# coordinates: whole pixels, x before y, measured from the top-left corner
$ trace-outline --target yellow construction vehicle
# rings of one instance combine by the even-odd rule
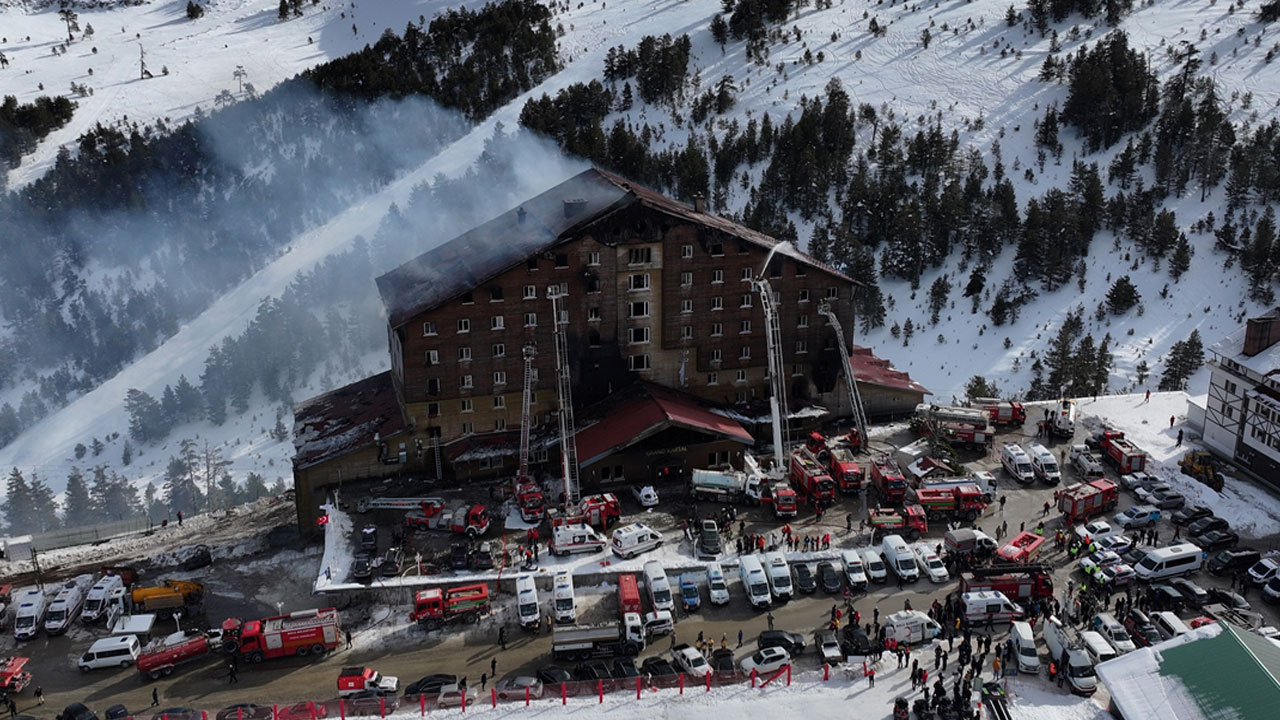
[[[171,618],[176,610],[185,615],[196,612],[203,606],[204,586],[198,582],[178,580],[167,580],[159,586],[132,589],[131,598],[135,612],[154,613],[163,619]]]
[[[1223,474],[1216,469],[1216,460],[1212,454],[1203,450],[1191,450],[1186,453],[1182,459],[1178,461],[1182,473],[1191,476],[1216,491],[1221,492],[1225,481]]]

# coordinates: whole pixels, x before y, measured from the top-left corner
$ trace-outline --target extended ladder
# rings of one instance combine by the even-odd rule
[[[571,393],[571,385],[567,339],[561,319],[560,300],[562,296],[557,285],[550,285],[548,289],[548,296],[552,304],[552,319],[554,331],[559,409],[559,427],[561,439],[561,456],[565,487],[565,507],[576,507],[580,499],[579,471],[575,437],[575,429]]]
[[[819,313],[826,317],[836,336],[843,374],[850,397],[855,426],[864,448],[868,447],[867,421],[855,374],[852,369],[851,357],[849,348],[846,344],[841,324],[836,314],[826,301],[820,303],[818,307]]]
[[[529,477],[529,457],[532,380],[533,370],[532,366],[533,360],[536,355],[536,348],[532,343],[528,343],[523,347],[524,368],[522,410],[518,479],[522,481]]]
[[[785,449],[784,443],[790,437],[788,413],[784,378],[785,364],[781,348],[780,331],[774,296],[768,281],[761,277],[753,281],[753,286],[761,298],[765,319],[768,368],[771,384],[771,396],[770,400],[773,419],[773,432],[775,472],[785,472],[787,467],[784,457]]]

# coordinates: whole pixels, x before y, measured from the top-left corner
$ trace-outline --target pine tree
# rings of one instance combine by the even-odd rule
[[[1202,344],[1198,331],[1194,329],[1186,340],[1175,343],[1170,350],[1159,384],[1159,390],[1179,390],[1184,388],[1187,378],[1202,366],[1204,361]]]
[[[44,532],[59,527],[58,508],[55,492],[33,471],[30,483],[30,491],[32,515],[34,522],[32,530],[36,532]]]
[[[128,466],[131,464],[133,457],[133,449],[131,444],[128,439],[125,439],[123,444],[121,461],[124,466]]]
[[[1149,375],[1149,364],[1144,360],[1140,360],[1135,368],[1136,374],[1136,383],[1139,387],[1145,385]]]
[[[907,346],[914,333],[914,323],[909,317],[904,323],[902,328],[903,340],[903,345]]]
[[[180,456],[170,458],[164,474],[164,502],[166,507],[173,511],[182,511],[187,514],[191,514],[204,506],[204,499],[199,488],[194,479],[192,463]]]
[[[1140,295],[1127,274],[1120,276],[1113,284],[1106,295],[1108,308],[1113,315],[1120,315],[1126,313],[1140,301]]]
[[[11,534],[21,534],[36,531],[37,525],[34,518],[31,488],[21,471],[15,467],[10,473],[6,482],[6,498],[0,505],[5,517],[7,531]]]
[[[1113,340],[1108,332],[1104,337],[1098,349],[1093,369],[1092,391],[1094,395],[1106,393],[1109,385],[1110,373],[1114,360],[1110,347]]]
[[[1000,397],[1000,391],[997,384],[980,375],[973,375],[965,385],[965,393],[968,398],[985,398]]]
[[[1018,23],[1020,19],[1020,14],[1013,5],[1010,5],[1007,10],[1005,18],[1006,24],[1009,27],[1015,27]]]
[[[67,478],[64,501],[63,524],[69,528],[81,527],[94,524],[100,521],[83,474],[79,468],[73,466]]]
[[[939,322],[941,309],[945,309],[951,288],[951,284],[945,274],[938,277],[932,284],[929,291],[929,298],[930,320],[931,324],[935,325]]]
[[[148,483],[144,491],[144,505],[147,515],[154,523],[169,517],[169,511],[163,502],[159,499],[155,483]]]
[[[92,439],[91,445],[92,455],[95,457],[99,456],[103,451],[105,447],[101,440],[96,437]]]
[[[729,27],[722,14],[716,14],[712,19],[710,25],[711,32],[716,43],[720,45],[723,49],[727,43],[729,35]]]
[[[1172,256],[1170,259],[1169,270],[1171,276],[1177,281],[1189,268],[1191,257],[1191,251],[1190,246],[1184,233],[1180,233],[1179,237]]]
[[[84,458],[88,451],[87,447],[82,443],[77,443],[74,447],[73,452],[75,459],[79,460]]]
[[[289,9],[288,0],[280,0],[278,8],[278,19],[282,21],[287,20],[290,14]]]
[[[269,494],[269,491],[262,476],[256,473],[251,472],[247,475],[244,491],[244,499],[249,502],[256,500]]]
[[[217,484],[216,499],[209,504],[215,507],[233,507],[243,503],[244,501],[242,490],[235,482],[230,473],[224,472],[220,477]]]
[[[163,414],[161,406],[152,396],[145,392],[131,387],[127,392],[125,399],[126,410],[129,415],[129,435],[140,442],[145,442],[161,438],[168,431],[163,422]]]
[[[7,402],[0,406],[0,447],[6,445],[19,435],[22,429],[22,424],[17,412],[14,407]]]

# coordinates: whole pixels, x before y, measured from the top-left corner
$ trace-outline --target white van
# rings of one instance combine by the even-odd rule
[[[141,648],[138,638],[132,634],[101,639],[93,643],[76,663],[82,672],[88,672],[93,669],[104,668],[127,667],[135,663],[140,653]]]
[[[554,618],[557,623],[572,623],[576,621],[576,607],[572,575],[567,571],[560,571],[555,574],[553,585],[553,597],[552,601]]]
[[[727,587],[727,583],[721,567],[718,563],[711,563],[707,568],[707,579],[709,591],[709,598],[712,605],[724,605],[729,603],[730,597]]]
[[[789,600],[793,595],[790,569],[785,558],[781,552],[771,552],[764,555],[766,574],[772,595],[779,600]]]
[[[83,601],[83,596],[79,588],[72,581],[59,592],[47,610],[44,624],[46,633],[50,635],[56,635],[66,631],[75,619],[79,616]]]
[[[843,569],[850,588],[854,590],[865,590],[868,586],[868,580],[862,556],[855,550],[843,550],[841,554]]]
[[[615,529],[612,535],[612,550],[614,554],[622,558],[630,558],[659,547],[663,541],[661,534],[641,523],[634,523],[623,527]]]
[[[767,578],[762,564],[757,555],[746,555],[740,558],[739,567],[740,579],[751,605],[756,608],[765,609],[771,606],[771,597]]]
[[[1183,635],[1191,631],[1172,611],[1159,611],[1149,615],[1152,623],[1163,638],[1167,640]]]
[[[883,627],[886,639],[893,638],[899,643],[907,644],[928,641],[939,636],[941,632],[941,626],[935,620],[923,612],[915,610],[905,610],[891,614],[885,618]]]
[[[1031,674],[1038,674],[1041,666],[1034,636],[1034,632],[1030,624],[1025,621],[1014,621],[1011,625],[1008,642],[1016,658],[1019,672]]]
[[[1080,640],[1095,665],[1099,664],[1118,657],[1118,653],[1099,632],[1088,630],[1080,633]]]
[[[1021,484],[1029,484],[1034,482],[1035,476],[1030,458],[1018,443],[1005,443],[1002,448],[1001,455],[1001,464],[1005,471],[1016,481]]]
[[[105,617],[109,606],[109,601],[112,591],[116,589],[124,589],[123,580],[119,575],[109,574],[98,579],[88,592],[80,617],[83,623],[93,623]]]
[[[651,611],[645,614],[642,619],[642,625],[646,639],[671,633],[674,629],[674,621],[671,611],[659,610],[657,611]]]
[[[1053,428],[1056,434],[1064,436],[1072,436],[1075,430],[1076,412],[1076,404],[1074,400],[1066,399],[1061,399],[1055,409],[1052,422]]]
[[[990,590],[962,593],[960,597],[965,617],[972,623],[982,624],[989,620],[993,623],[1000,623],[1009,622],[1023,617],[1024,613],[1021,607],[1009,600],[1002,592]]]
[[[1135,574],[1139,579],[1148,581],[1190,574],[1200,570],[1204,560],[1204,551],[1196,545],[1189,543],[1179,543],[1151,551],[1135,567]]]
[[[517,606],[518,619],[521,627],[537,631],[540,626],[541,618],[538,594],[534,577],[530,575],[519,575],[516,580]]]
[[[13,604],[16,608],[14,623],[14,637],[19,640],[28,640],[37,636],[41,627],[44,623],[47,604],[46,598],[42,590],[35,588],[29,588],[21,591],[14,597]]]
[[[876,549],[872,548],[866,548],[861,553],[867,577],[873,582],[881,584],[887,582],[887,571],[884,559]]]
[[[1065,671],[1073,693],[1086,696],[1094,694],[1097,688],[1097,679],[1094,664],[1088,653],[1077,644],[1072,643],[1067,630],[1055,616],[1051,616],[1043,625],[1043,633],[1052,661],[1058,664],[1060,673]]]
[[[650,602],[654,610],[665,610],[675,613],[675,606],[670,584],[662,564],[656,561],[648,561],[643,567],[643,575]]]
[[[550,552],[558,556],[566,556],[573,553],[593,553],[603,550],[606,544],[605,538],[593,528],[585,524],[577,523],[570,525],[561,525],[552,527],[552,538],[549,545]]]
[[[1061,483],[1061,471],[1058,463],[1052,452],[1039,443],[1031,443],[1028,447],[1033,472],[1034,476],[1050,486]]]
[[[1125,627],[1115,616],[1108,612],[1102,612],[1093,617],[1093,627],[1100,634],[1121,654],[1127,653],[1135,650],[1136,646]]]
[[[901,536],[893,534],[885,537],[882,541],[881,550],[887,566],[906,583],[918,581],[919,574],[914,555],[905,541]]]

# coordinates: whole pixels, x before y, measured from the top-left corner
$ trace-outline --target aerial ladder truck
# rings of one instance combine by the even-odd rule
[[[854,431],[849,438],[851,449],[856,452],[867,446],[868,439],[867,430],[867,421],[856,378],[851,365],[849,348],[846,343],[841,323],[829,302],[823,301],[818,306],[819,313],[825,317],[836,336],[843,374],[850,397],[854,423]]]
[[[513,484],[513,494],[523,521],[531,523],[540,523],[544,514],[544,500],[541,488],[530,476],[529,464],[533,361],[536,356],[536,345],[529,343],[523,347],[524,377],[520,439],[519,469]]]

